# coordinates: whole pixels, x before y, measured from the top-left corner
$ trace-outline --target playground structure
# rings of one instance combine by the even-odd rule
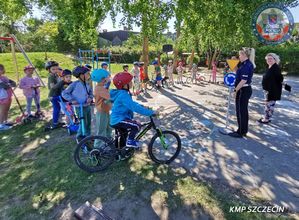
[[[107,62],[109,66],[109,72],[111,72],[111,51],[106,49],[99,49],[93,50],[95,49],[87,50],[83,50],[79,49],[78,54],[80,65],[88,64],[92,66],[94,70],[99,68],[99,62]],[[108,56],[105,56],[106,55]]]
[[[30,65],[34,67],[33,63],[31,61],[27,55],[25,51],[20,43],[14,34],[10,34],[9,37],[0,37],[0,41],[10,41],[11,49],[13,60],[14,65],[16,74],[17,82],[18,84],[20,79],[19,73],[17,61],[16,57],[15,46],[16,45],[17,47],[23,55],[24,57]],[[40,76],[36,68],[34,70],[40,81],[43,86],[44,88],[45,86],[45,85]]]

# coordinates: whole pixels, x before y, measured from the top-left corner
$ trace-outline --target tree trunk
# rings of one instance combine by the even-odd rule
[[[193,47],[192,51],[189,62],[189,69],[193,68],[192,67],[193,62],[195,54],[195,50]]]
[[[144,64],[144,72],[147,78],[148,78],[148,72],[149,56],[148,58],[149,54],[149,41],[148,36],[145,36],[144,34],[143,39],[143,46],[142,57]]]
[[[180,36],[181,24],[181,23],[180,21],[176,28],[176,41],[174,49],[174,61],[173,59],[174,72],[176,72],[177,65],[178,55],[178,47],[177,42]]]

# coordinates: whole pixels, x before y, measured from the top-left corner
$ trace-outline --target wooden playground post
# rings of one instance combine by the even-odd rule
[[[14,42],[13,40],[10,40],[11,48],[13,59],[14,64],[16,73],[17,75],[17,81],[19,84],[19,75],[17,62],[16,55],[15,51]]]

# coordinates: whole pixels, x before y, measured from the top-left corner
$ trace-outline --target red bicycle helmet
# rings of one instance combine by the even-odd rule
[[[130,73],[126,72],[120,72],[115,75],[113,79],[113,83],[117,89],[122,89],[125,85],[130,83],[132,81],[133,77]]]

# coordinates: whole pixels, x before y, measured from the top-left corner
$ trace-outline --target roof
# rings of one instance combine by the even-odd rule
[[[117,30],[119,31],[115,31],[105,32],[99,33],[99,35],[100,37],[109,41],[113,41],[116,37],[122,41],[122,42],[128,40],[128,38],[129,38],[131,34],[137,34],[140,32],[136,32],[124,30]]]

